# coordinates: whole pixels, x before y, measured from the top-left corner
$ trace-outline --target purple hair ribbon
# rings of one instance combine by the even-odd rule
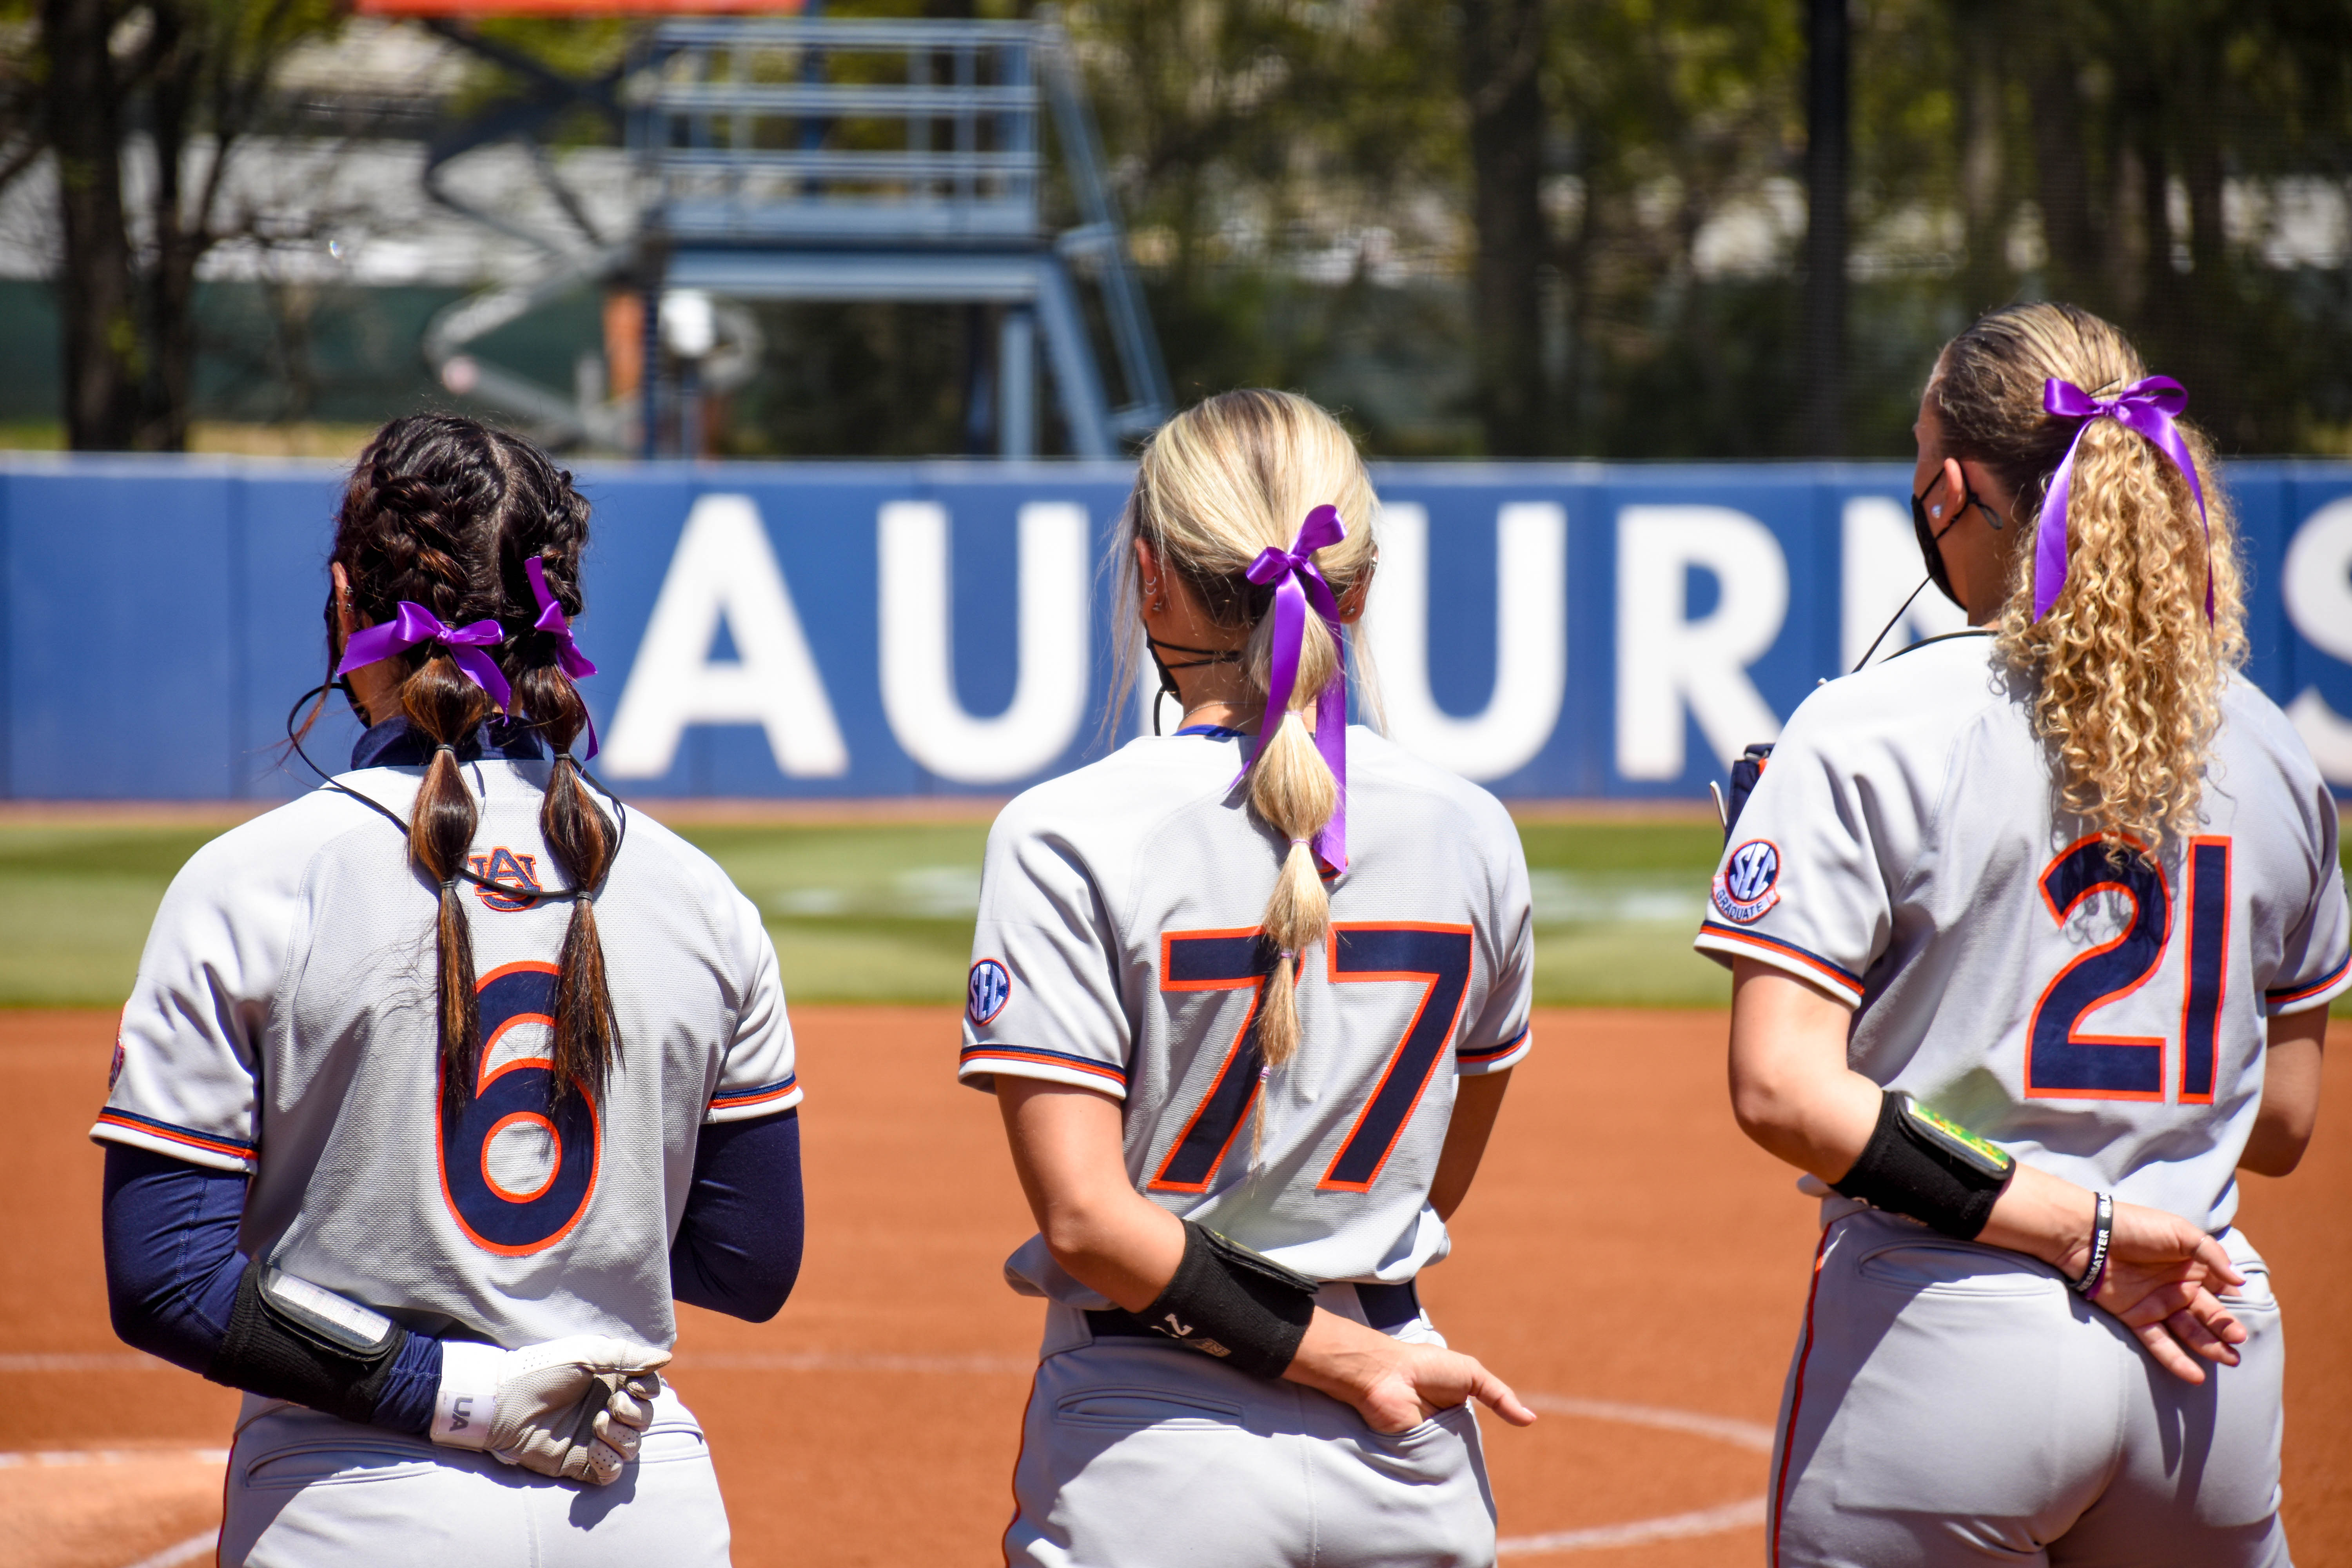
[[[534,596],[541,609],[533,628],[556,639],[558,666],[575,681],[597,674],[597,667],[579,650],[562,606],[548,586],[542,559],[535,555],[526,560],[525,570]],[[592,716],[588,718],[586,727],[588,744],[583,760],[593,760],[600,748]]]
[[[446,649],[457,667],[502,709],[509,708],[512,696],[509,682],[485,648],[498,646],[507,636],[498,621],[487,617],[462,627],[450,627],[425,607],[410,601],[400,601],[394,620],[352,633],[335,672],[337,676],[383,661],[422,643],[438,643]]]
[[[2214,618],[2210,521],[2193,457],[2174,421],[2186,405],[2186,390],[2172,377],[2154,376],[2137,382],[2111,399],[2095,399],[2073,384],[2054,377],[2045,381],[2044,407],[2053,416],[2083,421],[2051,480],[2038,525],[2034,569],[2034,618],[2038,621],[2049,612],[2064,586],[2069,568],[2068,500],[2074,462],[2084,433],[2092,418],[2110,417],[2155,444],[2185,476],[2199,505],[2209,547],[2205,605],[2210,626]]]
[[[1258,754],[1287,713],[1298,674],[1308,608],[1322,617],[1339,645],[1339,669],[1318,696],[1315,743],[1339,785],[1333,814],[1313,846],[1324,863],[1337,872],[1346,870],[1347,752],[1346,748],[1347,700],[1346,643],[1336,596],[1310,558],[1316,551],[1341,542],[1347,533],[1336,507],[1324,504],[1308,512],[1289,552],[1267,546],[1244,573],[1252,584],[1274,585],[1270,681]]]

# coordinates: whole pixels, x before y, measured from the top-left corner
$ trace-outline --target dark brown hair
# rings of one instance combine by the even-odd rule
[[[450,626],[494,618],[507,635],[493,655],[513,686],[512,715],[541,734],[556,754],[539,823],[545,841],[576,895],[558,961],[551,1096],[559,1102],[578,1085],[599,1090],[621,1051],[593,903],[618,844],[614,824],[590,796],[569,749],[588,722],[582,697],[558,662],[559,639],[534,627],[539,613],[525,563],[539,559],[550,590],[569,617],[581,614],[580,566],[590,511],[568,473],[523,439],[460,416],[425,414],[388,423],[362,452],[343,495],[331,558],[348,575],[352,612],[369,624],[392,620],[402,600],[421,604]],[[494,711],[490,698],[435,643],[401,653],[400,712],[436,748],[409,818],[410,856],[438,889],[436,1007],[445,1115],[455,1115],[473,1096],[481,1043],[470,925],[457,881],[479,819],[455,752]],[[331,658],[340,636],[332,595],[326,607]]]

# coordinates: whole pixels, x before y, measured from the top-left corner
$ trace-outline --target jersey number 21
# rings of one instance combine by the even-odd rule
[[[2073,959],[2048,984],[2032,1013],[2024,1082],[2028,1097],[2164,1100],[2165,1039],[2158,1037],[2081,1034],[2083,1016],[2140,988],[2160,967],[2173,934],[2172,893],[2161,867],[2142,858],[2134,845],[2118,864],[2104,841],[2092,837],[2072,845],[2046,867],[2039,881],[2048,912],[2062,928],[2079,905],[2102,889],[2119,893],[2131,905],[2131,919],[2122,933]],[[2231,840],[2217,837],[2191,838],[2184,862],[2187,945],[2178,1087],[2180,1104],[2210,1103],[2213,1098],[2217,1037],[2225,984],[2231,904]]]

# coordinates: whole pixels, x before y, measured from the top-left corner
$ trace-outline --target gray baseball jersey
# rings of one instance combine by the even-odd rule
[[[2236,1209],[2235,1170],[2261,1100],[2267,1016],[2321,1005],[2352,984],[2352,930],[2337,855],[2337,807],[2301,740],[2274,704],[2242,679],[2227,683],[2196,833],[2166,844],[2155,861],[2111,858],[2089,822],[2056,808],[2049,757],[2031,731],[2027,691],[2000,666],[1990,637],[1967,634],[1930,642],[1814,691],[1790,719],[1722,858],[1697,947],[1722,962],[1745,956],[1790,971],[1854,1005],[1848,1061],[2056,1175],[2221,1229]]]
[[[1124,1100],[1128,1173],[1145,1195],[1318,1279],[1401,1282],[1446,1255],[1447,1232],[1426,1199],[1449,1121],[1456,1076],[1506,1070],[1528,1050],[1532,936],[1528,881],[1514,823],[1486,792],[1417,760],[1367,729],[1349,729],[1349,869],[1329,883],[1334,936],[1307,954],[1297,995],[1302,1044],[1286,1069],[1264,1069],[1253,1025],[1270,957],[1257,932],[1283,847],[1233,787],[1252,743],[1218,731],[1137,740],[1108,758],[1024,793],[995,821],[986,858],[959,1076],[985,1090],[1003,1074],[1080,1085]],[[1077,1307],[1108,1305],[1056,1268],[1034,1239],[1008,1267],[1022,1286]],[[1267,1100],[1263,1137],[1254,1149],[1251,1121],[1259,1096]]]
[[[323,788],[225,834],[192,857],[164,896],[122,1019],[113,1084],[92,1136],[253,1175],[240,1247],[431,1333],[454,1331],[511,1347],[590,1331],[665,1347],[675,1339],[667,1252],[689,1188],[698,1124],[775,1113],[798,1103],[793,1043],[772,949],[755,910],[704,855],[641,814],[629,813],[624,844],[595,907],[623,1049],[602,1092],[548,1104],[549,1008],[568,903],[531,903],[467,887],[485,1043],[475,1100],[453,1124],[440,1116],[434,1002],[436,891],[409,860],[404,835],[359,801]],[[464,768],[482,810],[471,861],[478,875],[519,887],[562,885],[537,826],[547,763],[491,759]],[[423,770],[381,766],[340,780],[406,817]]]

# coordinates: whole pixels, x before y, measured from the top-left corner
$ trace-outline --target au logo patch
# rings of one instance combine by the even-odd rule
[[[485,882],[499,883],[536,892],[542,889],[535,875],[536,855],[518,855],[500,845],[488,855],[468,856],[468,868]],[[533,907],[535,900],[507,896],[489,887],[477,886],[475,890],[484,906],[495,911],[510,912]]]
[[[1780,900],[1778,880],[1781,866],[1778,848],[1769,840],[1751,839],[1737,847],[1713,879],[1711,900],[1717,911],[1729,921],[1745,925],[1758,920]]]
[[[985,1026],[1000,1013],[1009,999],[1011,988],[1009,973],[1003,965],[994,959],[982,959],[971,967],[968,982],[967,1016],[974,1026]]]

